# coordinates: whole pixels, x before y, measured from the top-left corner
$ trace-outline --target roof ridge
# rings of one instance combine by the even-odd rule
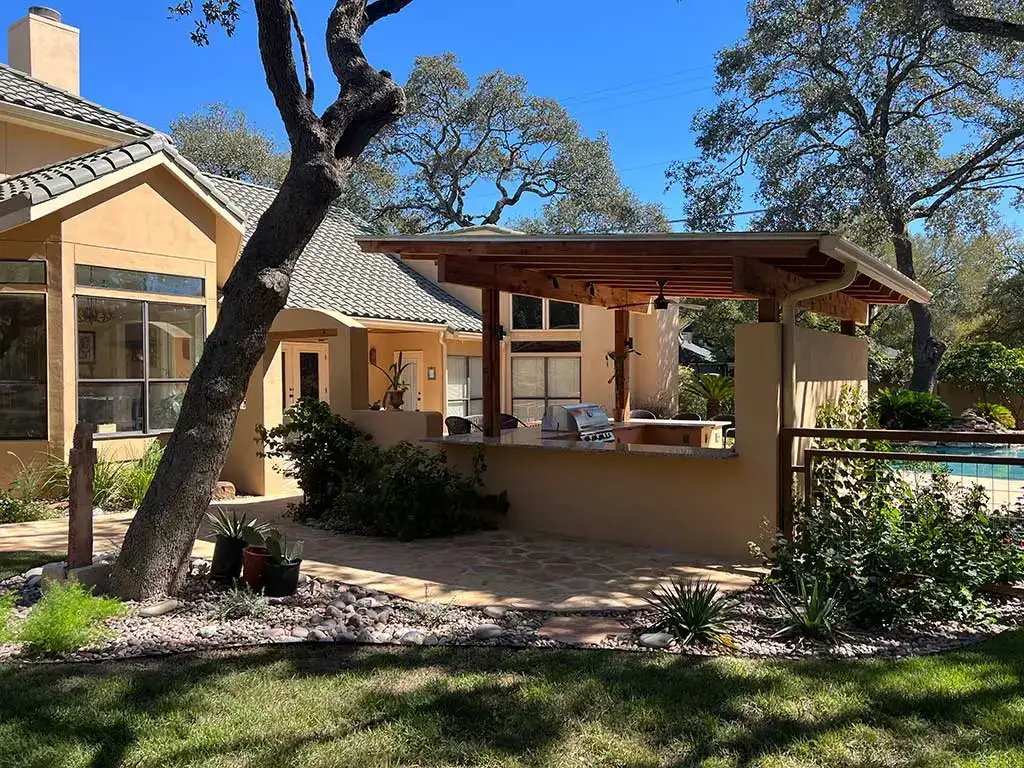
[[[81,103],[138,126],[142,129],[150,131],[151,134],[161,132],[151,126],[136,119],[60,87],[30,75],[14,67],[8,63],[0,62],[0,68],[23,80],[45,89],[62,95]],[[126,135],[132,134],[115,128],[107,129]],[[41,112],[48,111],[30,106],[26,108]],[[89,121],[71,117],[79,122],[90,124]]]

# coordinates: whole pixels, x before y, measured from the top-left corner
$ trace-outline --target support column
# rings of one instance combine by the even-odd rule
[[[758,323],[775,323],[779,322],[780,310],[780,304],[776,299],[770,298],[763,298],[758,300]]]
[[[629,352],[630,342],[630,314],[628,309],[619,309],[614,312],[614,343],[615,387],[614,416],[615,420],[624,422],[629,420],[630,406],[630,356]]]
[[[495,437],[500,435],[501,381],[501,342],[500,307],[500,290],[485,287],[481,290],[482,298],[482,366],[483,388],[483,430],[486,437]]]
[[[841,334],[848,336],[856,336],[856,322],[853,320],[841,320],[840,329]]]

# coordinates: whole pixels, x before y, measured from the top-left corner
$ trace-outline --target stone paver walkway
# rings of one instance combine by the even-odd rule
[[[284,520],[276,523],[289,537],[305,540],[303,572],[392,593],[411,600],[451,603],[466,606],[504,605],[509,607],[562,611],[587,611],[641,607],[645,593],[669,577],[708,578],[727,590],[747,588],[764,572],[757,567],[695,559],[680,552],[555,536],[507,531],[482,532],[457,537],[403,542],[335,534]],[[0,551],[29,550],[65,550],[68,521],[58,520],[0,526]],[[97,516],[94,526],[96,551],[118,548],[133,514]],[[197,556],[210,557],[213,546],[205,531],[192,552]]]

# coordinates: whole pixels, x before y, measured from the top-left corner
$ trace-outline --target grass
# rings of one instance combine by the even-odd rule
[[[66,557],[65,553],[27,550],[20,551],[0,552],[0,579],[5,579],[22,573],[33,568],[52,562],[62,561]]]
[[[0,667],[0,764],[6,767],[219,766],[273,767],[324,766],[379,768],[394,766],[673,766],[790,768],[797,766],[1016,766],[1024,763],[1024,632],[953,653],[897,662],[760,662],[730,659],[698,660],[673,656],[549,650],[451,649],[356,649],[339,646],[272,646],[251,651],[96,664]]]

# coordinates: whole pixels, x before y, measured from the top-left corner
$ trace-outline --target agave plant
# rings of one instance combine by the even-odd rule
[[[246,542],[251,544],[254,536],[258,536],[261,544],[263,538],[270,529],[268,525],[254,518],[250,518],[243,512],[240,516],[235,509],[229,514],[222,508],[217,508],[207,516],[212,530],[215,535]]]
[[[684,385],[684,389],[687,393],[706,400],[708,417],[719,414],[726,410],[728,405],[733,399],[735,388],[733,379],[727,376],[715,374],[697,374],[693,379]]]
[[[270,531],[265,537],[265,544],[271,561],[279,564],[288,565],[301,562],[304,545],[304,540],[290,540],[286,535],[275,529]]]
[[[720,591],[717,585],[708,580],[687,581],[672,579],[669,583],[658,587],[645,598],[656,619],[649,630],[653,632],[666,632],[672,635],[682,647],[694,642],[708,642],[731,648],[736,644],[729,634],[729,626],[736,616],[736,605],[734,599]]]
[[[842,613],[842,605],[837,594],[829,594],[826,589],[821,588],[818,580],[814,579],[809,591],[803,576],[798,583],[796,600],[777,586],[772,589],[776,601],[784,611],[784,626],[773,636],[778,637],[790,634],[798,634],[820,640],[830,640],[843,634],[836,628]]]

